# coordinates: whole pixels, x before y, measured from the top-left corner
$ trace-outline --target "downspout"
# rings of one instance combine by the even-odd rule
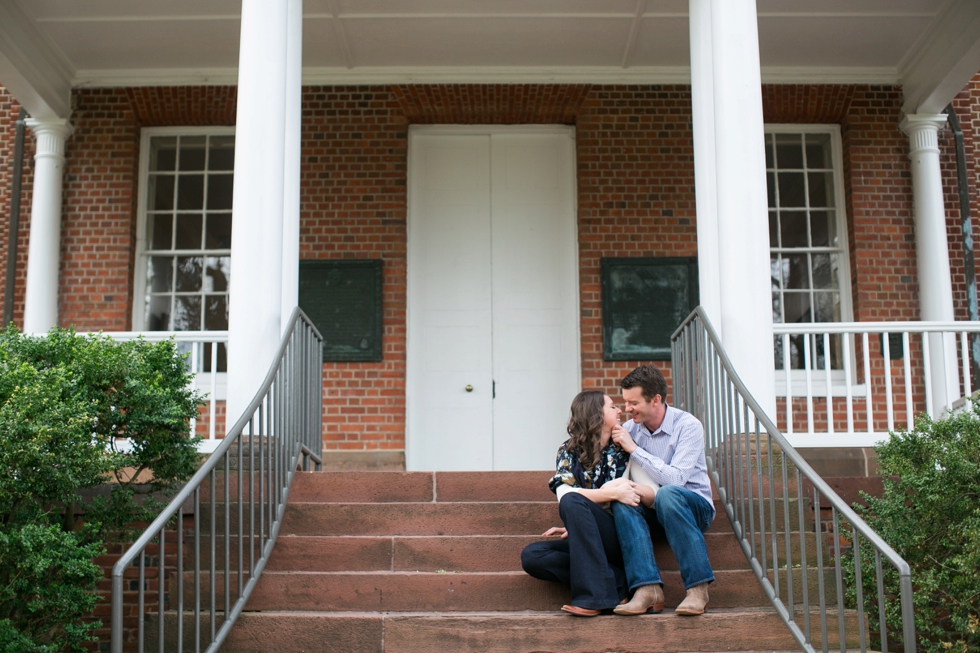
[[[19,234],[19,221],[21,198],[21,184],[22,176],[26,110],[21,107],[16,124],[14,154],[11,188],[10,213],[7,253],[3,318],[3,328],[10,324],[13,319],[15,281]]]
[[[962,130],[951,102],[945,109],[949,124],[954,136],[957,167],[957,180],[960,210],[963,251],[969,315],[970,321],[978,321],[978,307],[972,224],[970,208],[964,138]],[[970,344],[972,376],[975,382],[980,382],[980,333],[970,333]]]

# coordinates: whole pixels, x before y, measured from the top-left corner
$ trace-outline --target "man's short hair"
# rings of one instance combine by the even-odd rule
[[[620,385],[621,389],[627,389],[639,387],[645,400],[649,402],[657,395],[660,395],[662,401],[666,401],[667,391],[667,384],[665,378],[658,368],[651,364],[646,364],[638,367],[632,371],[621,381]]]

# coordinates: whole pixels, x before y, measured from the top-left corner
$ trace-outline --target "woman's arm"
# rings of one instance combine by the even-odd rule
[[[590,489],[576,488],[575,491],[592,501],[596,503],[603,503],[611,501],[618,501],[625,504],[635,506],[639,504],[641,496],[633,486],[637,485],[621,477],[603,484],[600,488],[594,489]]]

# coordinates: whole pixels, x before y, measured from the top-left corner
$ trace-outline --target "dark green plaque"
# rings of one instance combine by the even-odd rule
[[[602,258],[603,343],[605,360],[667,360],[671,359],[670,336],[698,303],[698,280],[697,259],[693,257],[678,257],[650,258]]]
[[[343,259],[339,260],[306,260],[300,262],[299,287],[299,305],[314,323],[323,337],[323,362],[377,362],[383,360],[382,337],[382,259]]]

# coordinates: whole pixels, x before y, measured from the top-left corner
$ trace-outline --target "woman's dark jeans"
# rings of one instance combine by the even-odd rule
[[[567,539],[540,541],[527,546],[521,553],[522,567],[528,574],[538,579],[563,583],[571,589],[571,605],[591,609],[609,609],[615,607],[627,594],[627,586],[622,557],[613,517],[599,505],[577,493],[567,493],[560,501],[559,512],[568,534]]]

